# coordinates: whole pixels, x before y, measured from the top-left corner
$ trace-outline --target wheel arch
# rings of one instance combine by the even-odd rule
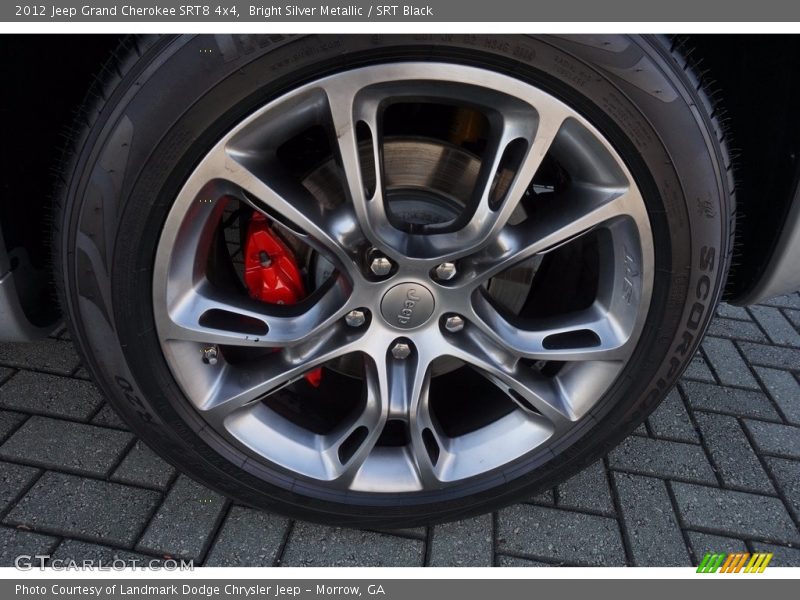
[[[731,151],[736,184],[737,216],[734,255],[724,298],[734,303],[748,303],[761,299],[759,292],[769,275],[782,231],[793,223],[789,217],[800,180],[800,114],[796,109],[800,101],[800,82],[792,75],[800,70],[800,35],[697,35],[680,38],[688,54],[702,75],[702,81],[716,104],[715,109],[723,126],[725,139]]]

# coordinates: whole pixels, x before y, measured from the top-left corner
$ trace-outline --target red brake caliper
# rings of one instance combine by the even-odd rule
[[[254,213],[249,221],[245,242],[245,268],[244,277],[250,296],[260,301],[271,304],[294,304],[305,298],[306,294],[301,273],[292,250],[273,232],[266,217],[259,213]],[[321,384],[322,369],[318,368],[305,375],[305,379],[316,388]]]

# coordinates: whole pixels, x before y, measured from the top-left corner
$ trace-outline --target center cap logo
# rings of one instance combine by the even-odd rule
[[[426,323],[433,313],[435,303],[432,293],[425,287],[419,284],[410,282],[396,285],[386,292],[381,302],[381,312],[384,318],[389,324],[402,329],[411,329]]]

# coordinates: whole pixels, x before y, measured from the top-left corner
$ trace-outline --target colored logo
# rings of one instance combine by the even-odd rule
[[[731,553],[727,554],[723,553],[706,553],[703,559],[699,565],[696,572],[701,573],[737,573],[741,572],[746,573],[763,573],[773,557],[773,553]]]

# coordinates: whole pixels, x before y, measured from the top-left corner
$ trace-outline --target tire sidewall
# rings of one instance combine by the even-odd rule
[[[535,39],[523,36],[283,36],[191,36],[162,39],[149,48],[109,94],[75,159],[64,203],[65,226],[60,241],[67,308],[77,342],[97,382],[138,435],[177,466],[212,487],[251,504],[311,520],[332,520],[349,525],[402,525],[457,518],[534,494],[606,453],[656,407],[692,357],[722,291],[729,252],[731,189],[726,175],[727,159],[696,83],[673,60],[662,39],[615,36]],[[631,364],[551,461],[531,472],[529,464],[519,464],[504,485],[457,497],[425,503],[358,505],[343,503],[336,496],[311,498],[292,478],[269,472],[274,484],[266,484],[256,464],[244,461],[220,440],[197,435],[203,425],[172,378],[158,344],[152,313],[152,267],[161,227],[179,188],[208,149],[240,120],[277,95],[321,75],[378,61],[427,58],[481,65],[532,81],[573,106],[607,136],[625,159],[647,202],[657,248],[655,283],[650,315]]]

